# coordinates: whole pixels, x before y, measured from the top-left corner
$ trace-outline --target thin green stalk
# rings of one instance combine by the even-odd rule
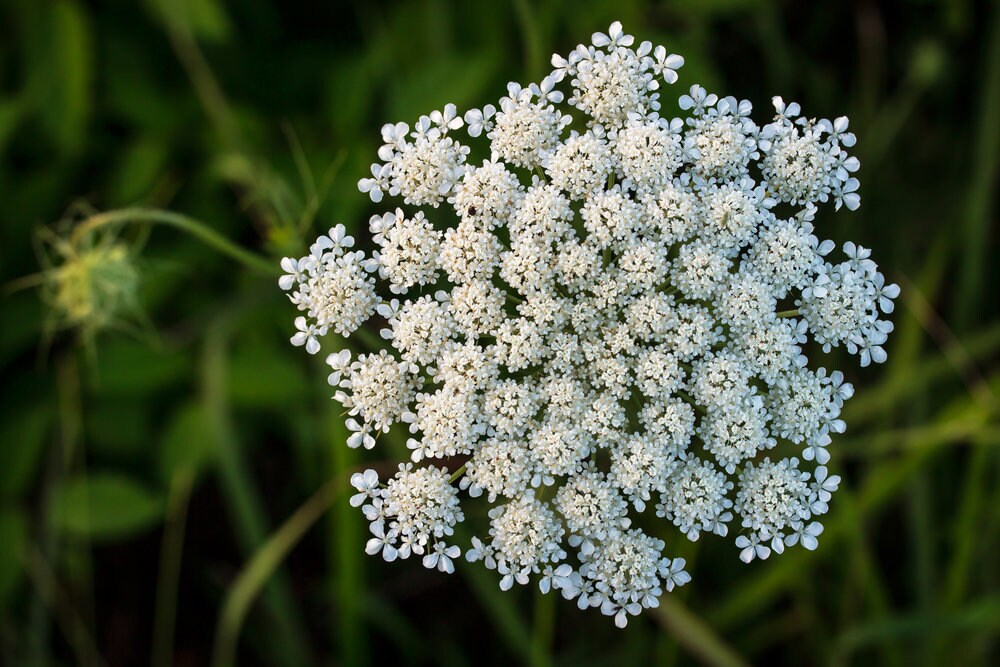
[[[223,236],[206,224],[184,215],[168,211],[138,207],[131,207],[96,214],[84,220],[73,231],[69,241],[75,244],[83,240],[86,234],[106,226],[117,224],[160,224],[170,226],[187,233],[208,246],[252,269],[268,275],[278,275],[281,269],[276,263],[267,258],[247,250]]]
[[[264,504],[248,470],[228,407],[227,388],[226,350],[231,330],[235,325],[234,311],[229,311],[222,314],[209,331],[206,340],[202,367],[203,379],[203,401],[217,442],[219,482],[233,522],[238,544],[247,553],[252,554],[264,543],[268,533]],[[270,664],[308,665],[310,653],[300,614],[294,605],[290,583],[282,573],[277,573],[264,592],[264,602],[275,631],[265,644],[271,655]]]
[[[534,620],[531,645],[530,663],[531,667],[549,667],[553,664],[552,655],[552,645],[556,608],[556,594],[554,590],[545,595],[536,588],[534,606]]]
[[[359,545],[363,543],[362,514],[346,502],[337,504],[332,510],[328,527],[328,553],[333,591],[337,612],[333,620],[336,646],[340,656],[340,664],[350,667],[360,667],[370,663],[371,652],[367,648],[364,612],[361,603],[364,596],[365,554]],[[349,433],[342,418],[333,417],[331,427],[331,441],[329,445],[329,454],[332,479],[348,478],[360,460],[359,452],[346,446]]]
[[[793,309],[789,310],[781,311],[777,313],[777,317],[782,318],[788,318],[795,317],[800,315],[800,311],[797,309]]]
[[[541,74],[539,68],[546,60],[543,50],[539,21],[529,0],[515,0],[514,5],[517,20],[524,42],[524,54],[525,60],[524,69],[530,80],[536,80]]]
[[[467,464],[464,464],[458,469],[453,473],[449,479],[449,483],[453,483],[462,477],[465,473],[467,468]]]
[[[59,411],[60,420],[64,433],[61,452],[62,457],[62,475],[67,476],[74,471],[78,479],[86,481],[87,472],[83,433],[83,413],[79,367],[74,354],[68,353],[60,362],[57,370],[58,376]],[[70,626],[74,632],[83,632],[89,635],[95,626],[91,545],[87,535],[67,536],[64,547],[69,553],[66,563],[71,590],[76,597],[76,605],[81,623]],[[49,558],[56,563],[61,545],[57,541]],[[76,641],[87,642],[86,637],[78,637]]]
[[[253,603],[265,585],[271,580],[286,557],[337,499],[346,486],[338,477],[326,483],[288,518],[285,522],[255,553],[236,578],[226,594],[219,620],[213,650],[212,667],[231,667],[235,664],[236,648],[240,632]]]
[[[178,59],[190,79],[200,103],[211,121],[217,129],[230,150],[239,150],[243,144],[236,120],[223,91],[194,38],[186,14],[186,3],[181,0],[172,0],[163,4],[167,36]]]
[[[72,602],[68,594],[59,584],[53,571],[37,547],[29,547],[21,558],[24,569],[50,614],[54,617],[72,651],[78,665],[104,667],[106,663],[100,654],[95,641],[79,611],[73,607]]]
[[[1000,123],[996,122],[1000,114],[1000,5],[994,3],[989,37],[982,42],[989,49],[983,80],[980,113],[974,134],[969,179],[969,191],[964,219],[964,233],[955,235],[965,242],[955,294],[958,302],[957,320],[959,327],[967,327],[979,310],[982,295],[990,281],[984,279],[987,258],[990,246],[987,242],[991,223],[990,209],[996,198],[995,185],[1000,164]]]
[[[668,594],[661,597],[659,607],[651,610],[653,618],[682,646],[702,664],[712,667],[750,667],[748,663],[714,631],[709,624],[685,606],[676,595]]]
[[[188,505],[194,478],[191,470],[181,470],[174,474],[170,484],[165,525],[162,539],[154,616],[153,639],[151,661],[152,667],[170,667],[173,663],[173,647],[178,597],[178,584],[180,575]]]

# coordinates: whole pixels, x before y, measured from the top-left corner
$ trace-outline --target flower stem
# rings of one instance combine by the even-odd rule
[[[544,594],[539,590],[535,590],[534,619],[531,642],[530,663],[531,667],[551,667],[552,663],[551,648],[555,617],[555,594]]]
[[[173,647],[177,608],[178,590],[188,505],[194,479],[193,470],[185,469],[173,474],[170,485],[166,520],[163,534],[155,604],[153,636],[153,647],[151,663],[155,667],[169,667],[173,662]]]
[[[74,245],[83,240],[87,234],[109,225],[134,223],[163,224],[185,232],[210,247],[252,269],[268,275],[276,275],[280,272],[278,265],[267,258],[250,251],[223,236],[206,224],[184,215],[168,211],[138,207],[114,210],[94,215],[85,220],[73,230],[70,240]]]
[[[801,314],[799,309],[790,309],[792,310],[781,311],[777,313],[777,317],[782,318],[788,318],[795,317]]]
[[[329,508],[344,488],[343,480],[335,478],[326,483],[281,526],[254,555],[238,576],[227,594],[219,620],[213,651],[212,666],[217,667],[230,667],[235,664],[235,649],[240,630],[253,602],[288,554],[299,542],[306,533]]]
[[[467,464],[463,465],[453,473],[449,479],[449,484],[453,483],[462,477],[466,473]]]

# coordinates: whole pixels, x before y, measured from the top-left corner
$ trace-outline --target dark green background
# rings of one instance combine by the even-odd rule
[[[695,581],[620,632],[595,611],[584,614],[559,599],[552,609],[529,589],[500,594],[494,574],[463,564],[451,578],[424,570],[417,561],[388,565],[364,556],[365,527],[343,497],[303,538],[238,630],[240,665],[469,664],[606,665],[647,664],[974,665],[1000,662],[1000,435],[996,393],[1000,391],[996,197],[1000,148],[1000,5],[959,0],[772,2],[747,0],[488,2],[316,2],[281,0],[3,0],[0,4],[0,284],[40,271],[39,229],[97,210],[140,204],[182,212],[269,257],[302,253],[311,237],[337,222],[362,230],[373,208],[354,186],[375,156],[382,122],[408,120],[453,101],[462,109],[497,100],[508,80],[528,81],[545,72],[552,51],[566,52],[618,18],[628,31],[686,56],[678,85],[663,91],[665,114],[692,82],[752,101],[766,120],[771,94],[799,101],[809,116],[849,115],[860,142],[862,209],[819,218],[819,236],[870,246],[889,277],[903,286],[886,366],[865,369],[834,355],[858,390],[845,412],[849,431],[831,446],[834,470],[844,476],[817,553],[798,551],[745,567],[730,541],[706,538],[691,546],[672,530],[668,552],[686,554]],[[340,477],[362,458],[346,449],[321,365],[287,343],[294,312],[274,284],[171,229],[157,227],[148,239],[131,227],[120,237],[136,249],[141,312],[94,336],[63,329],[36,289],[6,290],[0,309],[0,665],[209,665],[226,591],[264,540],[329,479]]]

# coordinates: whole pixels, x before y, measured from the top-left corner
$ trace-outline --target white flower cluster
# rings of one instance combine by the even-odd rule
[[[809,368],[806,350],[843,346],[864,365],[883,362],[896,286],[887,284],[866,249],[847,243],[840,264],[827,260],[835,245],[815,236],[813,223],[818,204],[858,208],[857,160],[845,153],[855,142],[845,118],[818,120],[801,117],[799,106],[774,98],[775,120],[761,128],[750,119],[751,103],[713,95],[696,85],[678,101],[685,118],[660,117],[660,85],[674,83],[684,59],[625,34],[618,22],[565,57],[553,56],[554,71],[538,84],[510,86],[497,104],[459,114],[453,104],[408,124],[385,125],[379,162],[358,186],[378,203],[387,195],[428,211],[393,210],[371,218],[372,252],[367,258],[339,225],[317,241],[308,257],[284,260],[280,285],[302,312],[292,342],[316,353],[323,333],[349,335],[374,315],[386,344],[373,354],[330,353],[335,397],[348,412],[349,446],[373,448],[380,433],[400,428],[413,459],[385,484],[371,470],[352,479],[373,535],[366,550],[390,560],[421,554],[425,565],[450,573],[459,551],[452,530],[463,518],[459,496],[490,504],[488,531],[473,539],[464,556],[498,572],[503,590],[536,579],[543,592],[557,590],[583,608],[597,607],[621,625],[689,578],[683,559],[665,557],[661,533],[669,521],[692,541],[704,533],[726,536],[732,523],[741,560],[750,561],[798,544],[814,550],[829,500],[841,480],[827,470],[831,435],[845,430],[840,411],[854,391],[841,372]],[[484,160],[477,166],[469,161],[473,146]],[[471,140],[469,148],[456,137],[462,128]]]

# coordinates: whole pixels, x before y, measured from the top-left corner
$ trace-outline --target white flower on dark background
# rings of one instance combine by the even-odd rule
[[[315,355],[328,332],[348,337],[376,313],[384,348],[354,357],[345,350],[327,356],[335,399],[345,407],[351,446],[374,447],[385,432],[403,433],[411,460],[383,484],[373,470],[354,475],[352,505],[361,507],[372,531],[365,551],[390,561],[419,555],[426,567],[450,574],[461,553],[453,529],[466,518],[462,503],[489,503],[487,518],[463,554],[496,572],[503,591],[535,580],[544,594],[556,589],[583,609],[598,608],[621,627],[664,594],[691,581],[683,559],[664,556],[665,541],[644,531],[671,524],[688,540],[733,533],[739,559],[751,563],[793,547],[818,548],[824,515],[842,479],[827,470],[833,438],[847,428],[840,411],[855,391],[842,374],[809,363],[812,355],[841,346],[863,366],[884,361],[897,285],[888,284],[866,248],[847,242],[839,259],[815,227],[818,207],[857,209],[859,161],[847,152],[857,143],[845,119],[809,119],[798,104],[773,97],[774,118],[762,127],[753,121],[751,102],[711,93],[695,83],[678,100],[683,117],[660,116],[662,87],[676,82],[683,58],[625,33],[617,22],[565,56],[552,56],[553,71],[538,84],[510,84],[498,102],[460,114],[453,104],[408,123],[384,125],[379,160],[358,187],[377,203],[389,196],[401,204],[370,218],[371,254],[367,256],[339,224],[317,240],[306,257],[283,259],[280,284],[300,311],[292,343]]]

